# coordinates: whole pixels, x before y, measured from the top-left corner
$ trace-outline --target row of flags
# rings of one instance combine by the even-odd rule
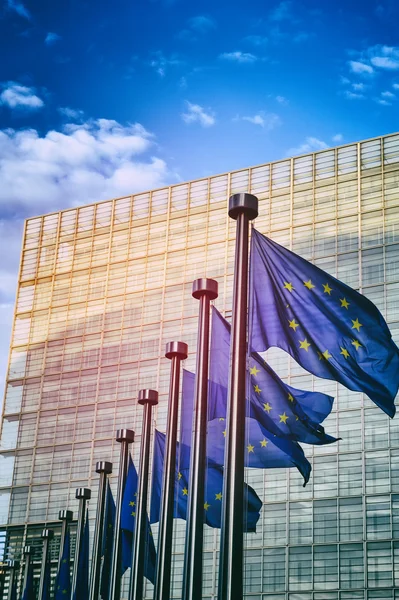
[[[240,401],[246,404],[244,462],[247,467],[261,469],[286,467],[299,469],[306,485],[311,473],[311,466],[300,444],[322,445],[337,442],[336,438],[326,432],[322,424],[332,410],[334,399],[325,393],[296,389],[282,381],[259,353],[274,347],[282,348],[307,370],[317,376],[337,381],[350,389],[364,392],[385,412],[393,418],[395,411],[394,401],[399,385],[399,351],[380,312],[369,300],[325,272],[252,229],[249,290],[247,367],[245,377],[246,394]],[[205,494],[203,501],[203,522],[214,529],[223,527],[224,475],[228,430],[229,376],[231,360],[231,326],[213,306],[209,358],[207,434],[206,443]],[[190,470],[193,433],[193,418],[196,408],[194,373],[183,370],[179,441],[176,448],[174,504],[174,517],[186,519],[190,488]],[[153,457],[150,514],[146,519],[144,576],[155,583],[157,555],[151,528],[161,517],[166,438],[165,433],[155,430],[153,437]],[[78,559],[76,591],[71,599],[70,532],[66,533],[56,580],[54,600],[86,600],[89,593],[89,520],[86,512],[84,531]],[[121,508],[121,574],[131,567],[137,507],[138,475],[130,457]],[[100,595],[103,600],[110,600],[112,552],[115,533],[116,508],[108,481],[101,552],[102,559]],[[245,483],[244,496],[244,531],[255,532],[262,504],[255,490]],[[21,600],[33,600],[33,578],[30,570]],[[50,600],[49,579],[44,588],[43,600]]]

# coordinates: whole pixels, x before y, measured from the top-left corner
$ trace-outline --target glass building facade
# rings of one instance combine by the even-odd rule
[[[227,216],[228,197],[235,192],[251,192],[260,198],[256,228],[368,296],[382,311],[398,344],[399,340],[399,133],[311,154],[27,220],[25,228],[1,429],[0,456],[0,559],[19,559],[25,543],[35,545],[39,562],[43,524],[57,530],[51,548],[55,569],[59,540],[58,511],[67,507],[77,513],[75,487],[92,487],[90,518],[94,524],[97,487],[96,460],[112,460],[116,474],[120,446],[114,440],[116,428],[129,427],[137,431],[132,456],[138,460],[142,412],[136,401],[139,388],[159,389],[160,402],[155,414],[156,427],[165,431],[170,363],[164,356],[166,342],[177,340],[188,342],[189,354],[184,367],[195,369],[198,302],[191,297],[192,280],[205,276],[219,280],[219,296],[214,304],[230,319],[236,223]],[[314,470],[305,489],[296,469],[247,470],[247,479],[264,502],[256,534],[245,535],[245,598],[256,600],[399,600],[399,418],[391,420],[361,393],[351,392],[336,383],[311,377],[281,351],[271,350],[266,357],[283,378],[296,388],[322,390],[336,397],[333,411],[325,423],[326,431],[343,439],[334,444],[320,447],[303,446]],[[204,572],[204,599],[216,598],[219,531],[205,527]],[[181,591],[185,522],[175,521],[172,598],[179,598]],[[152,586],[147,583],[146,598],[152,598]],[[116,477],[110,478],[115,492]]]

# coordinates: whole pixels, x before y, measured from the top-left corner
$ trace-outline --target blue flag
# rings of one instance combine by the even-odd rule
[[[253,229],[251,245],[250,286],[250,345],[253,350],[262,351],[274,346],[280,347],[291,355],[305,369],[317,376],[337,381],[352,390],[364,392],[385,412],[393,418],[395,411],[394,401],[399,385],[399,351],[392,339],[386,322],[374,304],[365,297],[312,264],[269,239]]]
[[[69,599],[71,594],[70,567],[70,533],[68,525],[67,527],[63,545],[59,570],[57,574],[55,589],[55,600],[62,600]]]
[[[221,528],[221,511],[223,484],[223,468],[215,464],[209,463],[206,468],[205,485],[206,492],[204,506],[204,522],[211,527]],[[159,521],[161,499],[162,495],[162,481],[165,450],[165,434],[155,430],[152,481],[151,508],[150,518],[152,523]],[[188,469],[178,469],[179,455],[181,464],[189,464],[189,456],[181,456],[190,452],[190,447],[177,443],[176,478],[174,513],[175,518],[186,519],[187,509],[189,477]],[[245,483],[246,520],[245,531],[252,532],[256,531],[256,524],[259,519],[262,503],[254,490]]]
[[[25,587],[24,588],[22,596],[22,600],[35,600],[34,582],[33,573],[33,569],[32,558],[31,556],[30,562],[28,568],[26,583]]]
[[[110,577],[112,556],[116,509],[115,504],[109,482],[107,480],[107,485],[106,502],[104,520],[102,551],[102,565],[100,585],[100,595],[103,600],[108,600],[109,594]]]
[[[266,429],[256,419],[246,417],[246,435],[245,466],[256,468],[266,468],[297,467],[304,479],[304,485],[308,482],[311,471],[310,463],[306,458],[300,445],[287,438],[276,436]],[[208,422],[207,443],[207,456],[209,461],[216,465],[224,466],[224,459],[226,428],[226,422],[225,417],[220,417]],[[183,406],[192,407],[195,375],[183,369]],[[217,394],[220,399],[223,391],[224,405],[226,405],[227,389],[219,385],[215,389],[210,381],[210,395],[212,395],[212,390],[216,389]],[[183,411],[181,425],[183,439],[187,439],[189,429],[183,417]],[[187,457],[182,457],[179,470],[187,466]]]
[[[129,465],[127,478],[123,496],[121,518],[122,540],[122,563],[123,571],[131,567],[132,559],[133,534],[135,526],[137,499],[137,492],[138,476],[134,464],[129,456]],[[146,542],[145,557],[144,574],[147,579],[153,583],[155,582],[156,551],[149,521],[147,516],[146,523]]]
[[[76,589],[73,600],[87,600],[89,592],[89,528],[88,509],[86,512],[84,528],[78,560],[78,565],[76,585]]]

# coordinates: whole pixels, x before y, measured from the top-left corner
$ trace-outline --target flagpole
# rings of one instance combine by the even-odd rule
[[[121,514],[123,495],[127,476],[129,452],[129,444],[134,442],[134,431],[127,429],[119,429],[116,435],[116,441],[121,444],[120,451],[120,456],[116,508],[113,545],[110,578],[110,589],[109,600],[119,600],[120,596],[121,576]]]
[[[33,552],[33,550],[31,546],[25,546],[23,552],[23,554],[25,558],[24,577],[23,582],[23,589],[21,597],[22,598],[24,597],[26,588],[28,582],[28,578],[29,570]]]
[[[96,472],[100,474],[99,482],[97,508],[92,554],[91,575],[90,581],[89,600],[98,600],[100,582],[100,574],[102,547],[103,538],[104,520],[106,493],[107,476],[112,473],[112,463],[105,461],[100,461],[96,463]]]
[[[231,195],[229,202],[229,216],[237,221],[235,264],[234,274],[230,364],[231,368],[229,379],[227,411],[227,427],[225,457],[225,469],[223,491],[219,573],[218,600],[243,600],[243,552],[244,508],[244,468],[246,373],[246,333],[247,311],[249,221],[256,218],[258,214],[258,200],[255,196],[245,193]]]
[[[12,560],[7,560],[7,567],[9,571],[9,585],[8,589],[7,600],[12,600],[13,598],[13,594],[16,577],[16,571],[17,565],[16,561]]]
[[[38,600],[43,600],[44,596],[44,586],[47,568],[49,568],[48,562],[49,548],[49,544],[52,539],[54,535],[54,531],[50,529],[43,529],[41,536],[44,540],[43,545],[43,549],[41,567],[40,579],[38,596]]]
[[[150,389],[139,390],[138,403],[144,406],[140,455],[140,466],[138,475],[135,528],[134,533],[133,540],[132,568],[131,568],[129,592],[129,600],[142,600],[143,596],[143,586],[145,555],[146,537],[148,531],[146,526],[147,520],[148,479],[151,432],[152,407],[158,404],[158,392]]]
[[[166,346],[165,358],[172,360],[169,392],[167,426],[165,457],[164,462],[163,481],[158,540],[154,600],[169,600],[170,594],[171,564],[172,543],[174,500],[174,496],[176,473],[176,453],[178,409],[180,374],[180,362],[188,357],[188,345],[182,342],[169,342]]]
[[[85,522],[86,504],[91,497],[91,490],[87,488],[77,488],[75,494],[75,498],[79,500],[78,522],[77,527],[74,559],[71,592],[71,599],[74,600],[76,590],[79,560]]]
[[[203,536],[205,483],[206,453],[206,443],[208,400],[209,335],[210,311],[210,301],[218,297],[218,282],[211,279],[201,278],[193,282],[192,296],[200,301],[199,313],[196,370],[194,402],[194,427],[191,447],[190,470],[187,516],[182,600],[202,600]]]
[[[73,512],[69,510],[60,510],[58,519],[62,521],[61,535],[60,540],[60,546],[58,564],[57,573],[59,572],[61,564],[63,551],[64,547],[66,533],[69,522],[73,520]]]

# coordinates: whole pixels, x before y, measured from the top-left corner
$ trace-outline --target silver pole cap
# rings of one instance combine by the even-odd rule
[[[77,488],[75,494],[75,498],[78,499],[84,499],[89,500],[91,497],[91,490],[87,488]]]
[[[41,537],[45,539],[49,539],[49,540],[53,539],[54,535],[54,531],[50,529],[43,529],[42,532]]]
[[[59,510],[59,515],[58,519],[64,521],[72,521],[73,517],[73,512],[69,510],[61,510],[60,512]]]
[[[28,546],[25,546],[23,550],[23,554],[26,556],[27,555],[31,555],[33,552],[33,548],[31,546],[27,545]]]
[[[158,404],[158,392],[154,390],[148,389],[143,389],[139,391],[138,398],[138,403],[142,405],[148,404],[153,405],[153,406]]]
[[[246,193],[238,193],[231,196],[229,200],[229,215],[232,219],[236,219],[241,213],[245,212],[250,220],[255,219],[258,215],[258,198],[252,194]]]
[[[111,474],[112,472],[112,466],[113,466],[111,462],[103,461],[98,461],[96,464],[96,472],[99,473]]]
[[[193,282],[192,292],[192,296],[197,299],[200,299],[202,295],[207,295],[211,301],[218,297],[218,282],[215,280],[207,278],[199,278]]]
[[[188,345],[183,342],[170,342],[166,344],[165,358],[171,359],[176,356],[183,360],[187,358],[188,354]]]
[[[127,429],[118,429],[116,435],[116,441],[119,442],[123,442],[132,443],[134,442],[135,434],[133,430]]]

